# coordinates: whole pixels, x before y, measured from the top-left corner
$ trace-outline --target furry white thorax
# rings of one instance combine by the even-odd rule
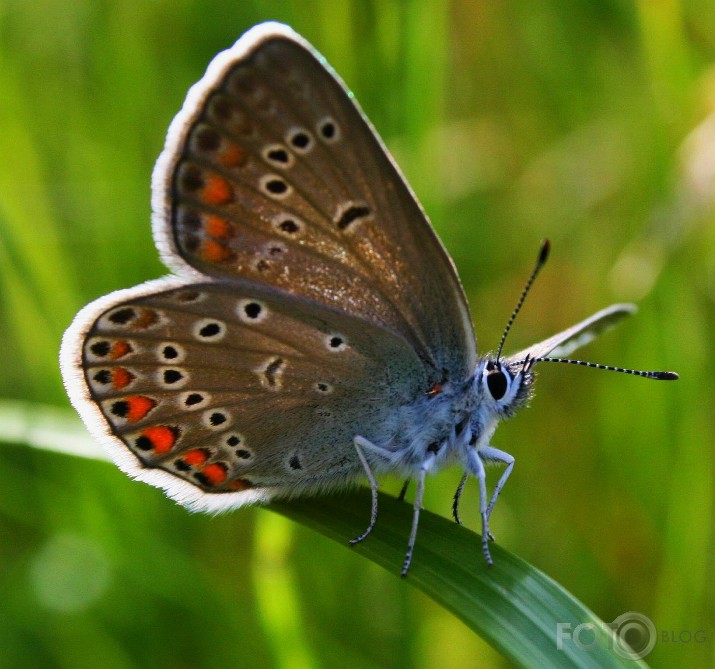
[[[433,473],[452,464],[459,464],[473,475],[477,475],[474,464],[475,455],[485,461],[491,459],[484,449],[490,449],[490,442],[500,420],[511,417],[530,398],[533,375],[525,365],[510,365],[504,361],[496,362],[493,357],[485,356],[479,359],[474,374],[465,382],[444,382],[436,393],[425,393],[410,404],[403,405],[396,414],[394,422],[385,433],[390,435],[375,441],[375,448],[366,453],[374,472],[397,472],[407,478],[416,477],[421,469]],[[489,374],[503,375],[503,396],[491,391],[488,382]]]

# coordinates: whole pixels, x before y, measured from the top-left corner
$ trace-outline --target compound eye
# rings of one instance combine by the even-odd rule
[[[504,371],[500,369],[490,371],[486,376],[486,380],[489,391],[494,400],[498,401],[502,399],[506,393],[509,385],[509,379]]]

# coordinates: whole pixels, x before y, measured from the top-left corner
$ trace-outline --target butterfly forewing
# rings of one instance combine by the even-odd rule
[[[203,80],[194,87],[173,126],[155,174],[155,231],[168,263],[181,270],[176,254],[202,273],[227,282],[241,277],[354,314],[402,335],[429,370],[428,387],[446,375],[463,379],[473,372],[476,356],[475,340],[463,292],[451,262],[410,191],[382,145],[344,88],[309,45],[287,28],[273,25],[249,32],[233,48],[216,58]]]
[[[510,356],[510,360],[515,362],[522,361],[528,358],[537,358],[552,355],[556,357],[566,357],[574,351],[592,341],[595,337],[619,323],[622,319],[636,311],[635,305],[629,304],[615,304],[597,312],[589,317],[567,329]]]
[[[137,459],[139,468],[162,470],[208,493],[270,490],[270,497],[342,483],[361,472],[352,441],[356,433],[369,436],[379,426],[382,435],[389,433],[390,408],[418,396],[426,380],[423,366],[406,340],[366,321],[297,297],[286,297],[237,279],[231,283],[195,284],[122,301],[106,308],[90,327],[82,348],[82,366],[91,398],[98,405],[110,433],[121,440]],[[195,495],[193,506],[211,507],[206,495]],[[170,492],[186,497],[185,490],[168,488]]]

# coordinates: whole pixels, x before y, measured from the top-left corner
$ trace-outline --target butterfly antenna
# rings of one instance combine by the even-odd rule
[[[552,362],[563,363],[588,367],[609,371],[619,372],[656,380],[675,380],[679,379],[679,375],[671,371],[646,371],[636,370],[585,361],[563,358],[538,357],[536,358],[528,358],[523,361],[519,361],[517,364],[524,363],[530,367],[534,364],[542,362]]]
[[[520,310],[526,298],[537,275],[547,260],[550,252],[550,243],[548,239],[544,239],[541,243],[539,254],[534,268],[522,291],[521,295],[517,304],[513,311],[505,328],[497,351],[496,362],[499,361],[505,341],[514,321]]]

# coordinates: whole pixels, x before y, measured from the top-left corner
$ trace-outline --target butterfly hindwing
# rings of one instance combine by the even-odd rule
[[[80,369],[90,399],[100,410],[94,426],[118,447],[117,439],[132,456],[118,459],[120,466],[140,479],[153,470],[168,474],[161,484],[169,494],[196,508],[234,507],[248,501],[343,484],[361,472],[351,439],[357,434],[376,439],[389,437],[391,408],[424,393],[427,381],[421,362],[403,339],[369,322],[317,304],[245,282],[192,284],[161,291],[162,279],[148,295],[144,287],[122,292],[112,305],[103,300],[88,307],[86,335],[82,347]],[[191,487],[173,483],[184,479]]]

